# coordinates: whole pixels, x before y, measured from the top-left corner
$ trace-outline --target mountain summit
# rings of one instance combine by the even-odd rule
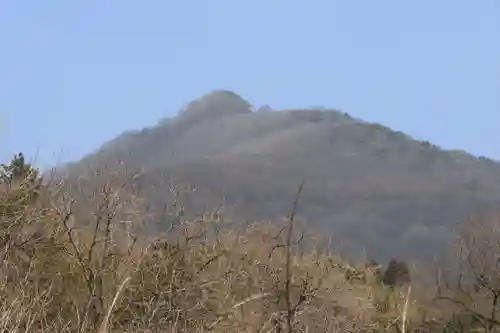
[[[213,119],[229,115],[247,114],[252,112],[251,105],[241,97],[232,91],[222,90],[216,90],[200,98],[190,102],[184,109],[179,112],[179,118],[189,118],[191,119],[196,118],[200,120]]]
[[[197,189],[189,203],[191,211],[200,211],[223,202],[226,214],[241,220],[280,218],[288,213],[294,194],[300,181],[305,180],[305,188],[300,201],[300,216],[310,227],[330,231],[335,240],[364,249],[375,259],[386,260],[392,257],[413,258],[432,255],[442,248],[455,226],[478,208],[483,211],[500,207],[500,167],[498,163],[462,152],[444,150],[428,142],[422,142],[381,125],[354,119],[346,114],[336,110],[306,109],[255,112],[249,103],[233,92],[217,90],[189,103],[177,116],[163,120],[156,126],[126,133],[103,145],[101,149],[67,167],[67,172],[80,175],[88,164],[98,167],[119,161],[130,170],[141,170],[140,184],[145,198],[154,206],[160,207],[170,196],[169,182],[192,185]],[[166,227],[159,223],[157,229]]]

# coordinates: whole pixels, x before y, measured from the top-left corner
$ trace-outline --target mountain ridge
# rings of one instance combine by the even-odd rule
[[[191,102],[176,116],[160,120],[157,125],[124,134],[106,143],[98,150],[67,166],[69,174],[80,174],[84,165],[100,166],[119,161],[132,170],[141,170],[141,183],[149,200],[159,204],[160,198],[168,199],[168,188],[156,184],[166,180],[191,184],[199,190],[191,208],[196,211],[206,207],[206,201],[213,206],[223,197],[229,214],[242,219],[269,219],[278,218],[287,213],[291,196],[302,178],[307,184],[302,202],[301,216],[313,227],[325,228],[341,239],[363,246],[376,258],[385,260],[397,253],[403,257],[427,256],[439,250],[457,223],[478,209],[490,211],[500,207],[500,166],[498,162],[455,150],[446,150],[385,126],[360,120],[334,109],[293,109],[274,111],[268,107],[263,111],[257,111],[244,99],[232,92],[217,90]],[[389,242],[386,237],[392,234],[398,236]],[[430,242],[422,248],[422,242]]]

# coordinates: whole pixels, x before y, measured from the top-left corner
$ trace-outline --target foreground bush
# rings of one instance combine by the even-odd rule
[[[298,332],[381,332],[443,331],[446,318],[437,316],[417,303],[411,295],[406,272],[405,283],[386,285],[382,282],[387,278],[376,264],[354,269],[335,256],[321,250],[309,235],[303,236],[294,228],[295,202],[290,218],[282,224],[255,223],[244,228],[228,228],[217,214],[207,215],[196,221],[185,221],[180,213],[166,234],[153,238],[140,236],[143,215],[124,213],[124,209],[133,206],[131,198],[107,182],[92,198],[95,210],[78,209],[78,201],[59,191],[56,185],[44,186],[33,169],[23,167],[15,174],[4,167],[0,204],[0,331],[5,332]],[[122,223],[125,215],[129,219],[127,224]],[[308,246],[298,247],[301,242]]]

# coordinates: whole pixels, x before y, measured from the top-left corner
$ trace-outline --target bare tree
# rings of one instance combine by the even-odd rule
[[[457,331],[468,331],[472,328],[479,328],[487,332],[500,332],[500,320],[499,316],[500,308],[500,219],[485,219],[469,218],[458,233],[455,256],[457,260],[447,273],[441,272],[439,276],[438,291],[438,299],[447,301],[454,305],[453,321],[450,325]]]

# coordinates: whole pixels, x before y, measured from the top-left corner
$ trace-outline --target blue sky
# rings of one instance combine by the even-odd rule
[[[376,121],[447,148],[456,148],[500,159],[500,2],[496,0],[422,0],[418,1],[384,0],[335,0],[167,1],[44,0],[40,1],[3,1],[0,5],[0,103],[0,157],[4,160],[19,150],[36,159],[40,166],[78,158],[127,129],[140,128],[153,124],[160,118],[174,114],[188,101],[214,89],[229,89],[237,92],[256,106],[266,103],[275,108],[314,106],[334,107],[369,121]]]

